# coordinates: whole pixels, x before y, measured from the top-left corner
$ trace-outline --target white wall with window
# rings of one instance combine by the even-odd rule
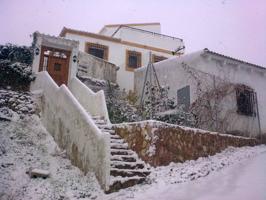
[[[184,63],[198,71],[201,75],[201,84],[208,86],[208,83],[215,84],[215,81],[224,80],[238,86],[223,102],[224,111],[234,109],[237,116],[235,120],[231,120],[232,128],[242,130],[244,131],[248,126],[252,128],[253,132],[251,134],[259,134],[259,126],[261,126],[262,133],[266,134],[266,73],[266,69],[260,66],[257,66],[253,64],[238,60],[204,49],[200,51],[184,55],[178,58],[171,58],[155,64],[154,65],[161,85],[166,85],[170,87],[170,95],[178,100],[177,92],[188,86],[189,86],[190,103],[193,103],[197,98],[197,82],[192,79],[193,74],[189,74],[182,66]],[[135,87],[138,93],[141,94],[145,72],[145,67],[135,70]],[[214,81],[213,77],[216,77]],[[257,105],[256,103],[256,99],[257,97]],[[225,114],[222,111],[221,114]]]
[[[172,57],[174,56],[170,53],[167,53],[147,48],[143,48],[132,45],[128,45],[115,41],[102,39],[81,35],[70,33],[66,33],[65,38],[79,41],[79,49],[80,51],[90,53],[99,57],[103,57],[104,52],[103,51],[107,52],[105,59],[109,62],[113,63],[119,67],[117,74],[117,81],[122,90],[124,87],[127,91],[134,90],[134,69],[139,67],[148,65],[150,57],[150,52],[158,57],[162,59]],[[88,52],[88,44],[95,44],[94,49]],[[105,47],[101,51],[101,47]],[[127,53],[131,52],[131,54]]]

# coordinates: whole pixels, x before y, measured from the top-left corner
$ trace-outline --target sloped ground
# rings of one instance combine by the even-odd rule
[[[0,121],[0,200],[11,199],[58,199],[96,199],[102,192],[93,173],[89,173],[85,176],[79,169],[71,165],[70,161],[66,158],[64,153],[58,148],[53,139],[45,130],[42,126],[38,117],[34,115],[30,117],[27,116],[22,120],[14,122]],[[50,171],[50,177],[46,179],[39,178],[31,179],[26,172],[30,167],[44,169]]]
[[[168,166],[163,167],[153,168],[149,178],[151,183],[142,186],[138,185],[109,195],[104,199],[112,200],[135,199],[160,199],[158,200],[167,199],[198,200],[200,194],[203,200],[211,199],[214,200],[219,199],[223,199],[223,192],[219,193],[215,196],[211,195],[207,196],[210,192],[208,188],[213,184],[217,185],[212,188],[217,189],[228,191],[227,188],[230,188],[230,180],[220,185],[224,172],[233,168],[233,172],[235,172],[246,164],[257,158],[262,159],[261,155],[266,155],[266,145],[260,145],[262,146],[235,148],[231,147],[218,154],[204,158],[200,158],[196,160],[187,161],[183,163],[172,163]],[[250,184],[251,195],[257,192],[256,187],[259,188],[266,186],[266,182],[262,185],[257,185],[253,188]],[[261,175],[264,179],[266,181],[266,171],[260,170],[257,176]],[[202,182],[206,179],[211,179],[205,187],[201,187]],[[257,163],[257,168],[263,168],[262,163]],[[250,198],[243,198],[243,194],[239,199],[250,200]],[[233,197],[227,196],[230,199],[238,199]],[[264,200],[262,197],[257,200]],[[240,178],[241,173],[237,174]],[[198,188],[197,192],[193,190]],[[260,191],[266,191],[266,188]],[[252,170],[256,170],[255,166]],[[262,196],[263,194],[257,194]]]
[[[5,200],[30,199],[37,200],[41,199],[45,200],[84,199],[106,199],[113,200],[136,199],[175,199],[178,195],[182,199],[198,199],[194,196],[189,194],[195,189],[203,196],[209,193],[208,188],[214,183],[222,178],[224,173],[230,168],[234,168],[231,173],[233,178],[235,178],[234,174],[242,167],[253,160],[266,159],[260,155],[265,155],[266,149],[265,145],[253,147],[229,148],[222,152],[213,156],[198,159],[194,161],[187,161],[184,163],[172,163],[168,166],[164,167],[152,168],[151,173],[148,178],[148,182],[107,195],[103,193],[93,173],[83,174],[78,168],[74,167],[66,157],[64,151],[60,150],[49,133],[44,129],[38,116],[34,114],[34,107],[32,101],[31,94],[24,94],[25,98],[18,96],[10,101],[11,98],[18,94],[14,94],[3,97],[0,107],[0,199]],[[32,179],[26,173],[30,167],[44,169],[50,171],[50,177],[46,179],[38,178]],[[254,163],[252,167],[246,168],[246,172],[262,168],[263,163]],[[211,179],[203,190],[196,189],[201,187],[201,181]],[[230,187],[230,182],[223,181],[223,187],[227,188]],[[2,119],[6,117],[12,119],[12,121],[6,121]],[[263,187],[262,185],[256,185],[257,189]],[[263,174],[257,174],[265,177],[265,170]],[[27,111],[23,107],[28,107]],[[242,177],[239,173],[237,177]],[[239,180],[243,182],[247,180]]]

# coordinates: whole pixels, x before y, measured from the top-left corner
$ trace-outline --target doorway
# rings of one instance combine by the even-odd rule
[[[67,85],[68,80],[69,68],[69,63],[71,52],[65,50],[42,46],[41,57],[39,69],[39,71],[47,71],[49,74],[58,85],[59,86],[63,84]]]

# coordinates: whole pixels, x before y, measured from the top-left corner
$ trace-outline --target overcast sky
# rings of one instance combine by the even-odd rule
[[[187,53],[199,50],[206,47],[214,51],[233,57],[266,67],[266,0],[108,0],[4,0],[0,0],[0,19],[1,23],[0,34],[0,44],[10,43],[30,45],[31,41],[30,34],[37,30],[40,32],[52,35],[58,35],[63,26],[80,30],[92,32],[98,32],[104,24],[124,23],[160,22],[162,27],[162,33],[184,39]]]

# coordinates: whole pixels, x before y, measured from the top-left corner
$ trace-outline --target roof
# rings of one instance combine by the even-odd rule
[[[265,67],[254,64],[238,59],[228,56],[227,56],[223,54],[218,53],[210,50],[208,48],[204,48],[203,51],[205,53],[206,53],[222,57],[228,59],[236,61],[244,64],[251,65],[251,66],[265,70],[266,70],[266,69]]]
[[[134,26],[147,26],[156,25],[160,25],[160,23],[158,22],[152,22],[150,23],[136,23],[120,24],[112,24],[104,25],[99,32],[100,34],[104,29],[105,28],[115,27],[126,26],[131,26],[129,27]]]
[[[112,37],[120,30],[118,29],[124,28],[128,28],[130,29],[139,31],[147,33],[154,35],[157,35],[166,37],[179,40],[182,41],[183,41],[183,39],[172,36],[167,35],[163,34],[150,31],[137,28],[129,26],[124,25],[120,25],[112,35]]]
[[[126,26],[145,26],[156,25],[160,25],[160,23],[158,22],[152,22],[150,23],[136,23],[122,24],[110,24],[103,26],[106,27],[111,27]]]
[[[85,31],[82,31],[74,29],[63,27],[63,28],[59,35],[60,37],[64,37],[66,34],[67,33],[77,34],[80,35],[92,37],[96,38],[101,39],[112,41],[120,42],[121,40],[117,38],[115,38],[108,36],[97,34]]]

